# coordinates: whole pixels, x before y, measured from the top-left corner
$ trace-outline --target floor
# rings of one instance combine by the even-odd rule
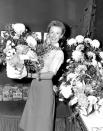
[[[21,131],[21,130],[18,126],[23,110],[25,105],[25,101],[0,101],[0,131]],[[55,128],[55,131],[65,131],[65,118],[68,113],[68,110],[67,105],[66,105],[62,102],[58,102],[56,110]]]

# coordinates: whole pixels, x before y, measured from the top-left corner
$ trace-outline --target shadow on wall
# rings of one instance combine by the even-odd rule
[[[95,25],[94,38],[99,39],[97,40],[101,41],[101,42],[103,46],[103,13],[101,13],[103,9],[103,0],[96,0],[96,14],[95,21]]]

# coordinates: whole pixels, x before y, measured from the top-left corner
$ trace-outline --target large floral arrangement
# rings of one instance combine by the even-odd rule
[[[7,72],[7,76],[11,78],[21,78],[26,76],[28,71],[28,70],[32,72],[35,71],[33,72],[39,71],[42,67],[43,64],[40,63],[42,63],[40,58],[38,56],[37,50],[38,40],[39,42],[38,38],[35,33],[30,32],[24,24],[20,23],[15,23],[17,24],[11,24],[7,25],[4,31],[1,31],[0,43],[1,45],[1,57],[2,61],[6,63]]]
[[[99,41],[95,39],[93,40],[89,38],[86,38],[81,35],[79,35],[74,38],[68,39],[67,42],[67,46],[72,49],[71,59],[67,59],[67,70],[62,76],[59,81],[60,81],[60,85],[59,88],[60,92],[59,92],[62,97],[66,99],[70,99],[69,103],[71,106],[75,106],[78,111],[82,114],[87,115],[91,114],[93,111],[97,111],[101,113],[103,113],[103,66],[102,68],[103,60],[103,53],[100,48],[100,43]]]

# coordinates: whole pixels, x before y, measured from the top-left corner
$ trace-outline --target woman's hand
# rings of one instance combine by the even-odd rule
[[[28,73],[27,76],[28,78],[32,78],[40,80],[43,79],[52,79],[54,75],[54,73],[52,72],[46,72],[44,73]]]
[[[38,76],[37,73],[28,73],[27,76],[29,78],[33,78],[37,79]]]

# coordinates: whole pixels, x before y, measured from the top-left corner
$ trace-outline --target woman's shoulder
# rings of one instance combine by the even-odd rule
[[[65,57],[64,56],[64,54],[62,50],[57,50],[56,53],[57,55]]]

